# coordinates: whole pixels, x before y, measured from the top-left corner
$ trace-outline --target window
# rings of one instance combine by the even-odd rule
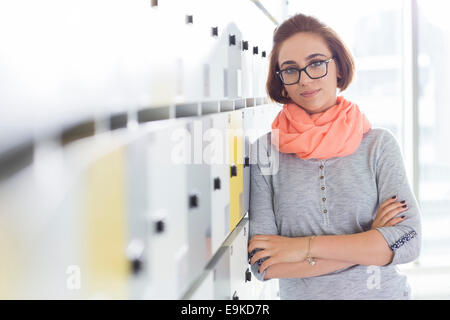
[[[312,15],[331,27],[338,33],[354,55],[357,73],[354,81],[347,90],[339,94],[356,103],[367,116],[374,127],[380,126],[390,129],[395,135],[400,136],[402,104],[402,85],[401,81],[402,75],[402,23],[401,18],[402,10],[401,1],[389,1],[385,0],[368,2],[364,1],[348,0],[344,2],[326,0],[321,2],[305,1],[296,1],[289,2],[289,15],[300,13]]]
[[[442,1],[428,0],[418,0],[418,73],[419,85],[418,96],[420,137],[419,141],[420,185],[420,192],[419,196],[423,211],[423,248],[421,258],[421,264],[427,266],[450,266],[450,250],[448,246],[450,239],[450,232],[448,227],[450,223],[450,150],[449,146],[450,126],[448,122],[450,118],[450,93],[449,89],[450,83],[450,21],[442,5]]]

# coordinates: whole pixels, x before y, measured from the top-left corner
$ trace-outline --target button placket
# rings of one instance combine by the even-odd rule
[[[320,161],[319,170],[319,182],[321,190],[321,197],[320,201],[321,205],[321,213],[323,217],[323,222],[327,227],[328,225],[328,210],[326,192],[325,165],[324,160]]]

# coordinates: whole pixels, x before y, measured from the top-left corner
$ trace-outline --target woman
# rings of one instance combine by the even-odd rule
[[[351,82],[354,71],[354,62],[349,50],[334,31],[312,17],[299,14],[287,20],[275,30],[267,83],[267,90],[271,99],[285,105],[272,123],[272,132],[260,138],[252,147],[250,210],[249,214],[250,226],[249,256],[253,274],[260,280],[279,278],[281,299],[410,299],[411,293],[406,276],[398,273],[396,265],[411,262],[419,256],[421,245],[421,226],[420,209],[408,182],[398,142],[388,129],[372,128],[370,122],[360,111],[357,105],[337,95],[337,88],[344,91]],[[278,162],[276,173],[274,162],[275,157]]]

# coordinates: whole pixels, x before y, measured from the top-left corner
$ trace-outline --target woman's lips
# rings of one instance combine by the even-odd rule
[[[320,90],[319,88],[318,90],[308,91],[302,93],[301,95],[306,98],[314,97]]]

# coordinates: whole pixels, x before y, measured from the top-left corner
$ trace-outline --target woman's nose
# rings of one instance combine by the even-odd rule
[[[300,78],[298,84],[301,86],[307,85],[308,84],[314,80],[312,79],[306,74],[305,70],[301,70],[303,71],[300,74]]]

